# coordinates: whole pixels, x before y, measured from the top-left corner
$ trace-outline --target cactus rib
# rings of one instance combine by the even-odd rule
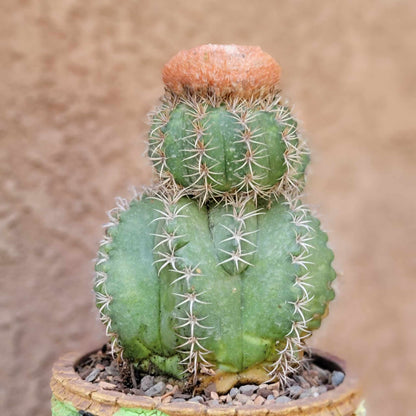
[[[100,242],[99,246],[98,257],[96,261],[96,269],[94,281],[94,287],[96,302],[96,304],[99,310],[99,319],[105,326],[106,330],[105,332],[107,337],[111,338],[111,353],[113,357],[117,355],[123,357],[123,349],[118,337],[117,332],[112,329],[112,320],[108,313],[110,309],[110,305],[113,299],[111,295],[108,294],[106,286],[108,275],[104,269],[104,265],[109,259],[109,255],[104,251],[106,247],[110,247],[113,242],[111,235],[106,234]],[[118,226],[120,213],[126,211],[129,207],[129,203],[126,199],[118,197],[116,200],[116,207],[107,212],[110,221],[102,227],[108,230],[111,228]],[[136,193],[135,198],[140,197]]]
[[[204,292],[197,293],[192,285],[192,278],[199,276],[203,276],[198,266],[188,265],[185,259],[177,255],[177,249],[181,247],[180,241],[186,239],[186,234],[177,234],[179,226],[175,223],[179,219],[187,219],[188,215],[182,213],[191,203],[186,203],[181,206],[177,205],[177,201],[169,195],[157,193],[151,197],[163,205],[163,210],[155,210],[162,215],[155,219],[159,222],[158,226],[162,229],[161,233],[152,234],[155,238],[154,252],[155,262],[159,277],[165,267],[170,266],[169,271],[175,273],[175,279],[170,282],[166,289],[161,283],[160,288],[162,297],[164,290],[179,299],[173,309],[177,311],[183,310],[183,316],[174,314],[174,318],[177,322],[173,327],[177,337],[182,340],[175,348],[183,357],[179,364],[186,366],[184,372],[192,373],[194,383],[200,366],[208,368],[213,366],[205,357],[210,351],[203,346],[204,337],[197,336],[196,328],[207,329],[211,328],[200,323],[208,317],[199,317],[195,309],[196,304],[208,305],[209,303],[200,299]],[[172,292],[176,288],[181,289],[185,292]]]

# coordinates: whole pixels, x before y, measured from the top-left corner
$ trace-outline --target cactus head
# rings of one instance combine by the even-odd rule
[[[159,175],[154,187],[130,202],[118,200],[117,208],[111,211],[106,235],[101,245],[96,266],[95,291],[99,310],[115,351],[144,371],[166,373],[193,383],[216,381],[218,391],[225,391],[237,383],[278,379],[284,382],[300,363],[306,338],[319,326],[334,295],[330,285],[336,274],[331,266],[333,255],[326,245],[327,237],[319,223],[299,200],[308,158],[305,144],[297,128],[297,123],[280,97],[277,83],[280,72],[278,65],[258,48],[208,45],[178,55],[164,69],[164,79],[167,89],[161,105],[152,116],[152,126],[149,136],[149,154]]]
[[[226,45],[214,45],[210,44],[201,46],[188,50],[181,50],[163,67],[162,78],[167,88],[178,96],[188,93],[199,96],[225,98],[231,96],[235,98],[250,100],[278,91],[278,85],[281,70],[279,64],[269,55],[256,46]]]

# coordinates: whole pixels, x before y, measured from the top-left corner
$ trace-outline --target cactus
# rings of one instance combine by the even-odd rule
[[[232,98],[220,100],[193,94],[178,95],[166,93],[162,104],[153,115],[151,119],[152,126],[149,138],[149,155],[159,175],[160,181],[170,188],[183,188],[181,193],[201,198],[203,203],[212,198],[222,199],[224,195],[242,195],[246,194],[265,198],[293,190],[299,191],[303,188],[304,172],[309,159],[306,145],[297,128],[297,123],[279,94],[250,100],[238,101]]]
[[[225,391],[237,383],[280,380],[283,384],[301,363],[306,340],[320,324],[334,295],[331,284],[336,275],[331,265],[333,256],[319,222],[300,200],[309,156],[305,142],[286,102],[282,99],[277,85],[281,68],[259,48],[247,47],[206,45],[177,55],[165,66],[163,77],[167,88],[161,104],[152,115],[149,136],[149,154],[156,172],[155,184],[129,201],[118,199],[116,208],[109,212],[110,220],[98,253],[95,284],[96,302],[115,353],[141,370],[168,374],[191,384],[215,382],[219,391]]]

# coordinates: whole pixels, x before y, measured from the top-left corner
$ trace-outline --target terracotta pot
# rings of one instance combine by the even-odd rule
[[[322,367],[332,370],[339,370],[345,373],[344,381],[337,387],[315,398],[300,399],[284,404],[270,404],[258,406],[250,405],[235,407],[224,406],[212,407],[197,403],[180,402],[163,404],[160,399],[126,394],[109,390],[105,390],[97,385],[83,380],[74,369],[76,365],[89,355],[83,355],[75,353],[66,354],[55,363],[50,385],[52,390],[52,416],[74,416],[78,415],[91,416],[132,416],[137,415],[162,416],[166,415],[177,416],[205,415],[232,416],[257,416],[288,416],[303,415],[326,416],[350,416],[362,414],[357,411],[361,400],[361,393],[357,382],[346,370],[344,362],[334,356],[318,351],[313,351],[314,360]]]

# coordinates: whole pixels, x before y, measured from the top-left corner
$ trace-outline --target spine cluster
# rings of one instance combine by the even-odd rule
[[[257,248],[256,242],[258,230],[256,217],[264,213],[261,208],[257,208],[251,199],[246,197],[228,198],[226,207],[222,216],[222,221],[218,223],[222,229],[217,231],[218,235],[218,253],[219,261],[217,265],[222,267],[231,274],[237,274],[241,273],[249,266],[253,266],[252,262]],[[213,238],[217,241],[217,235]]]

